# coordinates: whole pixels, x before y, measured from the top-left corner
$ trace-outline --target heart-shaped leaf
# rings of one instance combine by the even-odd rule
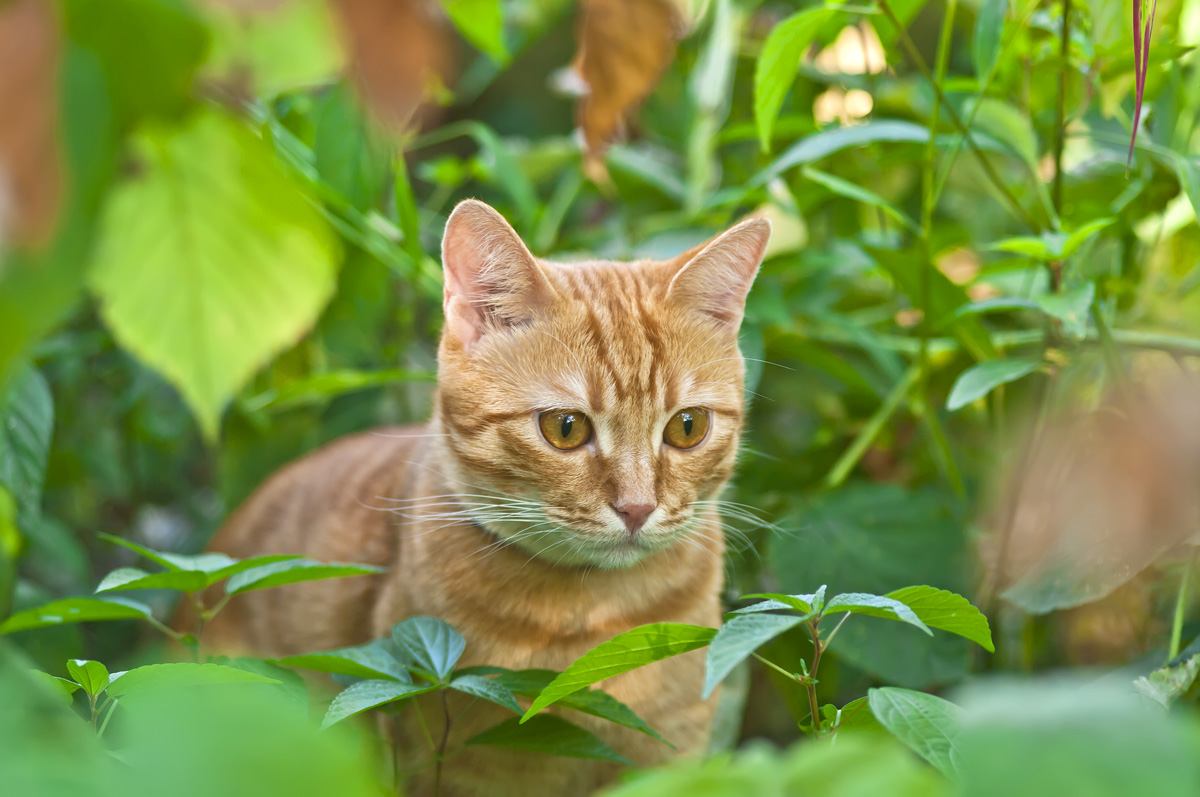
[[[103,664],[97,661],[74,659],[67,661],[67,672],[81,688],[90,696],[97,696],[108,687],[110,680],[109,672]]]

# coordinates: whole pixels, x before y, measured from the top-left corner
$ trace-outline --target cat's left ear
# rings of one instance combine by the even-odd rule
[[[741,222],[699,248],[673,276],[667,290],[668,300],[679,302],[709,316],[736,331],[742,320],[746,298],[763,257],[771,234],[771,224],[766,218],[756,217]]]

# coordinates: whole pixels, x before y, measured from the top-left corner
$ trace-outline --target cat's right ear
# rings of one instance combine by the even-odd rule
[[[524,323],[553,298],[555,292],[539,263],[505,219],[487,204],[474,200],[465,200],[457,205],[447,223],[442,246],[442,257],[444,276],[444,308],[447,335],[453,336],[467,352],[489,331]]]

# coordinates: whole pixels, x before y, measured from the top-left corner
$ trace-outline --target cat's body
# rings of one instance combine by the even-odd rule
[[[325,561],[367,562],[388,567],[387,574],[286,587],[245,595],[230,604],[205,632],[208,645],[275,656],[356,645],[386,634],[393,624],[411,615],[437,616],[459,629],[468,642],[461,664],[562,670],[583,653],[621,632],[650,621],[719,625],[723,540],[713,500],[732,471],[741,423],[743,365],[735,343],[741,308],[770,231],[765,222],[751,221],[675,261],[561,266],[535,260],[495,212],[478,203],[464,203],[450,220],[444,246],[447,324],[439,355],[439,388],[430,424],[364,433],[337,441],[278,472],[231,519],[210,547],[237,557],[290,552]],[[641,734],[577,712],[562,713],[638,764],[704,749],[716,700],[700,700],[704,658],[698,651],[619,676],[601,684],[675,745],[675,751]],[[614,776],[614,765],[473,746],[446,761],[441,795],[584,795]],[[452,723],[447,750],[512,715],[482,703]],[[413,769],[430,759],[429,740],[410,710],[393,730]],[[467,698],[455,694],[446,708],[436,696],[418,705],[430,733],[439,743],[445,709],[457,716]],[[415,795],[432,793],[433,768],[424,768],[409,785]]]

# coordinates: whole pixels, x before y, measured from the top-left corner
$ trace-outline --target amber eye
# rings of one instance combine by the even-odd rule
[[[709,425],[709,414],[707,410],[700,408],[687,408],[676,413],[669,421],[664,430],[664,441],[673,447],[684,449],[693,447],[699,443],[705,438]]]
[[[542,434],[549,443],[558,449],[567,450],[578,448],[590,439],[592,428],[589,419],[581,412],[569,410],[550,410],[539,415],[539,424]]]

